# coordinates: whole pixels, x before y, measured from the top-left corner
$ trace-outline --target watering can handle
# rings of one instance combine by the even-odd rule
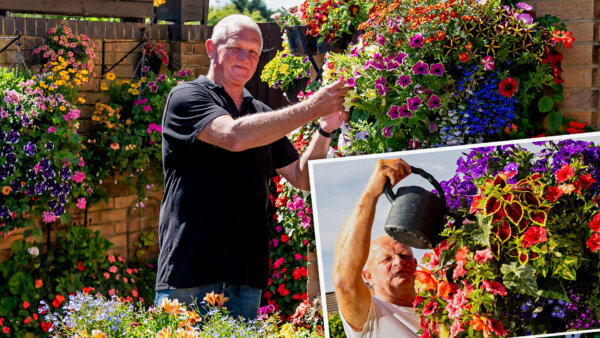
[[[410,166],[411,170],[413,174],[417,174],[428,180],[430,183],[436,190],[443,203],[444,213],[447,213],[446,198],[443,190],[441,186],[437,180],[430,174],[423,169]],[[389,178],[386,178],[386,182],[384,187],[384,191],[389,201],[393,203],[397,196],[393,191]]]

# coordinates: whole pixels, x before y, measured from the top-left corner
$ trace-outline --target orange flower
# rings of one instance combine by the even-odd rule
[[[449,300],[449,296],[451,292],[451,287],[449,282],[448,284],[448,282],[444,280],[440,282],[437,289],[438,293],[443,299],[448,300]]]
[[[223,293],[216,295],[214,291],[210,293],[206,293],[206,295],[203,299],[212,306],[215,306],[215,304],[220,307],[222,307],[225,302],[229,300],[226,296],[225,298]]]
[[[38,288],[42,287],[43,285],[43,280],[41,279],[36,279],[35,283],[35,287]]]
[[[10,186],[4,186],[2,190],[2,192],[4,195],[8,195],[9,194],[11,190]]]
[[[159,307],[163,309],[166,313],[171,314],[176,314],[181,312],[182,310],[182,306],[177,299],[171,300],[167,298],[164,298],[161,303]]]
[[[486,324],[487,319],[484,317],[477,316],[470,322],[470,326],[475,330],[479,331],[483,331],[484,338],[489,336],[489,329]]]
[[[168,327],[167,328],[163,328],[156,334],[156,338],[170,338],[173,334],[172,328]]]
[[[418,283],[420,283],[421,287],[425,290],[436,290],[438,282],[437,277],[433,276],[432,272],[425,268],[419,265],[423,271],[415,271],[415,278]]]
[[[460,261],[462,261],[465,266],[467,262],[467,256],[469,252],[469,249],[466,247],[462,247],[462,248],[458,250],[455,256],[457,262]]]
[[[464,52],[463,52],[459,54],[459,60],[464,63],[468,61],[470,57],[468,53]]]

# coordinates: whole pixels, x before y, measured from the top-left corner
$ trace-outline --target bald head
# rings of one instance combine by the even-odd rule
[[[411,254],[409,255],[414,256],[413,252],[411,248],[405,245],[395,241],[393,238],[386,234],[382,234],[371,241],[370,246],[369,255],[365,267],[366,271],[374,262],[378,253],[381,253],[382,249],[391,246],[398,246],[403,248],[403,250]]]
[[[221,19],[214,27],[210,40],[217,46],[227,43],[231,32],[231,30],[240,30],[245,32],[246,37],[256,38],[260,43],[261,48],[263,44],[262,35],[259,27],[255,21],[248,16],[240,14],[234,14]]]

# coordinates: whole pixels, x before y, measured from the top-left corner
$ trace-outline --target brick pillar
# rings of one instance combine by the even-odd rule
[[[573,44],[572,48],[568,49],[562,46],[558,50],[564,54],[564,59],[562,63],[564,84],[564,100],[559,107],[564,113],[566,117],[570,117],[582,122],[591,123],[595,128],[600,128],[600,103],[599,99],[600,85],[600,40],[599,36],[600,18],[600,0],[539,0],[530,2],[534,7],[537,17],[549,14],[561,18],[567,25],[568,30],[572,32],[576,40]]]

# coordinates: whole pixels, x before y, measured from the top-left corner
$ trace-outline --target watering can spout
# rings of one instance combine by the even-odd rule
[[[444,226],[444,217],[447,213],[446,202],[444,192],[440,185],[434,177],[422,169],[411,166],[412,173],[420,175],[429,181],[437,191],[439,195],[436,195],[419,186],[410,186],[400,187],[395,194],[388,178],[384,190],[385,193],[392,206],[384,227],[387,234],[397,241],[411,247],[418,248],[432,248],[443,239],[440,234]]]

